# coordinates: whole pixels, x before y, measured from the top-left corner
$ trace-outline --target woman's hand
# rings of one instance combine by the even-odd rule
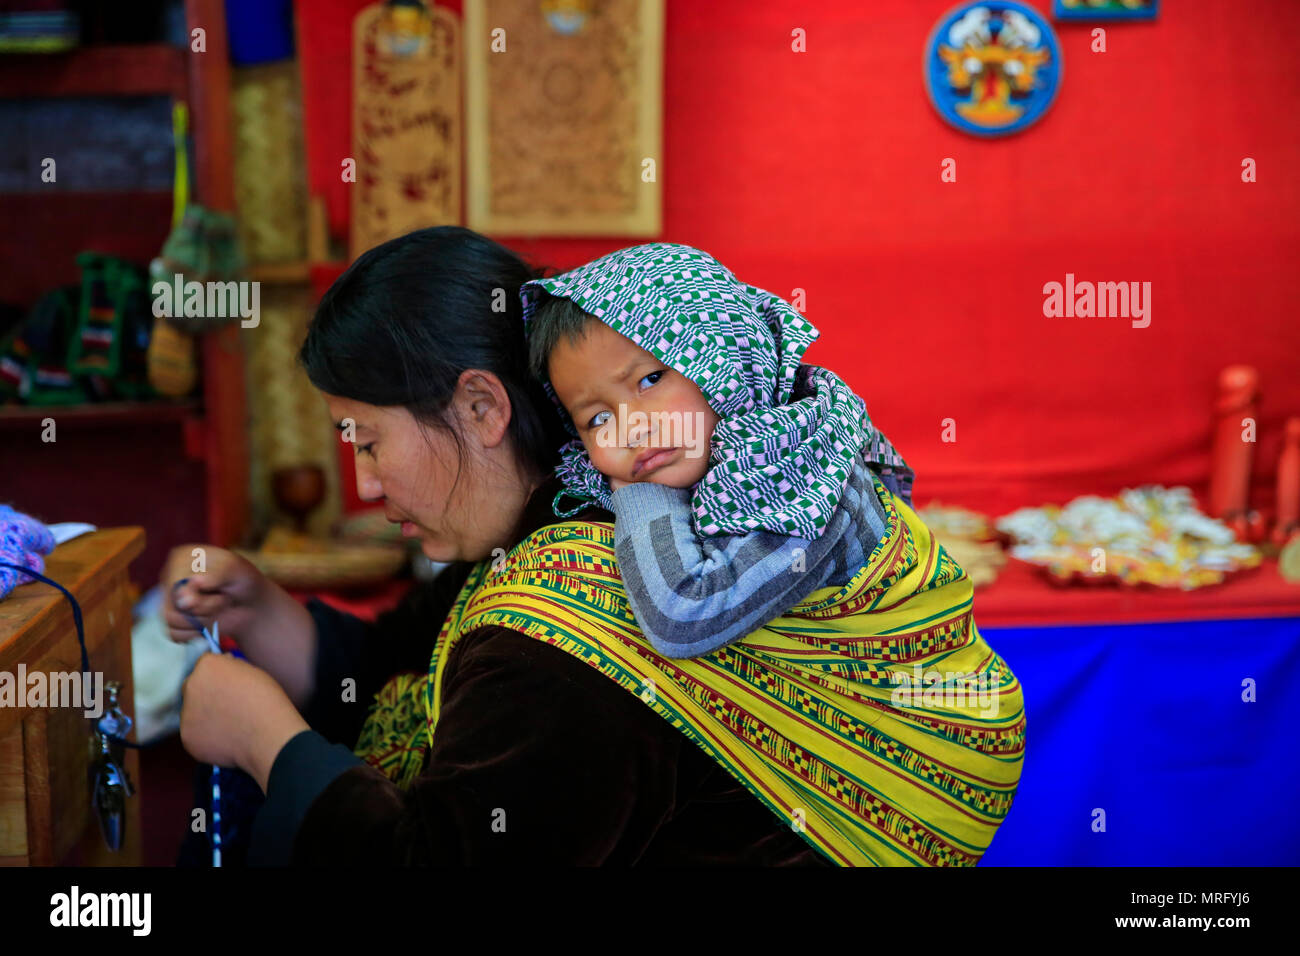
[[[243,660],[225,655],[206,654],[201,657],[183,686],[180,730],[183,746],[198,762],[241,768],[255,778],[265,793],[271,767],[283,746],[300,731],[310,729],[281,687],[269,674]]]
[[[196,618],[208,628],[217,619],[222,636],[234,637],[248,660],[274,678],[296,704],[305,707],[315,691],[316,624],[306,607],[245,559],[225,549],[203,545],[183,545],[170,551],[161,579],[164,591],[163,617],[173,641],[184,642],[200,636],[182,610]],[[204,550],[205,571],[191,571],[196,547]],[[174,583],[188,578],[173,591]]]
[[[169,553],[161,578],[163,589],[163,616],[172,641],[187,642],[200,635],[181,611],[185,611],[208,626],[219,617],[222,633],[238,638],[248,630],[266,598],[267,578],[250,562],[226,549],[204,545],[181,545]],[[205,572],[196,573],[191,571],[195,547],[204,550]],[[185,582],[173,590],[174,584],[184,578]]]

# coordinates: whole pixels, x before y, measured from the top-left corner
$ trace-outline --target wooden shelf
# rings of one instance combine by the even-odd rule
[[[169,95],[175,99],[187,99],[186,51],[164,44],[87,46],[67,53],[51,54],[0,54],[0,96],[7,98],[32,98],[90,96]]]
[[[311,262],[300,261],[294,262],[252,265],[249,270],[249,278],[267,284],[305,284],[313,281],[313,271],[322,269],[340,274],[347,266],[347,262],[337,261]]]
[[[254,281],[269,284],[304,284],[311,281],[311,269],[310,264],[304,261],[292,262],[258,264],[249,267],[249,277]]]
[[[341,274],[349,262],[330,260],[328,228],[324,203],[320,196],[311,196],[308,205],[307,259],[292,262],[259,264],[251,267],[250,275],[253,280],[270,284],[305,284],[313,281],[314,274],[322,270],[326,273]]]
[[[47,417],[53,417],[59,425],[132,426],[173,422],[180,423],[201,415],[201,404],[196,398],[175,401],[159,400],[132,402],[109,402],[62,406],[0,406],[0,430],[30,427]]]

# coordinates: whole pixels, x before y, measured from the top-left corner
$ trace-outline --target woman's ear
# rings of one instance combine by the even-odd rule
[[[506,436],[512,413],[510,399],[498,376],[487,370],[467,369],[459,376],[453,399],[454,410],[465,429],[477,435],[483,448],[493,448],[500,444]]]

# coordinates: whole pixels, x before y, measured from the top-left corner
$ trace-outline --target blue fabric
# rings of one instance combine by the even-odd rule
[[[1300,863],[1300,817],[1292,810],[1300,784],[1296,727],[1290,721],[1300,714],[1300,617],[1200,622],[980,630],[1022,682],[1028,723],[1024,770],[1014,804],[981,865],[1295,865]],[[1106,810],[1106,832],[1092,832],[1093,808]],[[1254,679],[1257,703],[1244,703],[1242,681]]]
[[[292,58],[294,51],[293,9],[291,0],[225,0],[230,58],[235,65],[252,65]]]
[[[36,580],[25,571],[40,573],[45,569],[43,556],[52,552],[56,544],[52,531],[35,518],[17,511],[7,504],[0,504],[0,600],[4,600],[16,587]]]

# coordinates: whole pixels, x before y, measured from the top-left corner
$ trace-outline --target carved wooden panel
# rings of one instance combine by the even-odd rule
[[[660,232],[662,159],[661,148],[663,0],[465,0],[468,197],[469,226],[484,232],[513,235],[609,235],[654,236]]]
[[[386,240],[418,228],[461,222],[462,132],[460,24],[446,9],[432,7],[427,20],[410,20],[411,7],[401,14],[406,19],[396,22],[381,3],[364,8],[354,20],[353,147],[356,180],[351,187],[350,253],[353,257]]]

